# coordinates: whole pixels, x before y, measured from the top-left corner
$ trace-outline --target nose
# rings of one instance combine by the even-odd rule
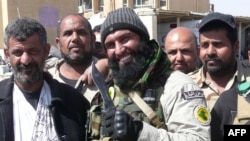
[[[124,51],[125,51],[125,47],[120,43],[116,42],[115,45],[115,52],[116,56],[120,56],[123,55]]]
[[[183,60],[183,55],[179,50],[176,55],[176,60],[179,61]]]
[[[72,35],[72,41],[78,41],[79,37],[77,32],[73,32]]]
[[[20,60],[22,64],[28,65],[31,61],[32,60],[28,53],[24,52],[22,55]]]
[[[216,50],[214,46],[210,44],[208,48],[207,49],[207,54],[210,55],[216,54]]]

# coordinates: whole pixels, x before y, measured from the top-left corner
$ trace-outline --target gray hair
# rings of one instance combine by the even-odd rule
[[[5,29],[4,38],[4,42],[7,48],[8,46],[9,48],[9,40],[11,37],[19,41],[24,41],[29,37],[36,33],[38,34],[40,41],[42,45],[46,45],[47,41],[47,34],[45,29],[43,25],[36,20],[27,17],[23,17],[15,20],[8,24],[6,28]]]

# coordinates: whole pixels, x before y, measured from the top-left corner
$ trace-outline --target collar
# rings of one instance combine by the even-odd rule
[[[202,88],[203,87],[207,85],[210,85],[211,83],[206,77],[205,73],[206,73],[204,69],[204,66],[201,67],[201,68],[197,70],[192,74],[190,75],[194,75],[194,73],[196,77],[193,77],[191,76],[195,81],[198,85],[198,86]],[[237,68],[234,74],[230,80],[229,79],[228,85],[232,80],[232,83],[235,81],[233,80],[237,80],[238,72]],[[236,62],[238,64],[239,64],[237,60]],[[249,66],[250,68],[250,64],[249,62]],[[232,84],[230,84],[230,85],[234,85]],[[250,72],[249,73],[250,75]]]

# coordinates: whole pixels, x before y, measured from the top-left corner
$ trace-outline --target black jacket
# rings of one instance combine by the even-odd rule
[[[53,117],[56,131],[61,141],[85,141],[85,126],[87,118],[87,111],[89,108],[89,104],[87,100],[78,92],[74,88],[62,83],[60,83],[56,80],[52,78],[48,73],[44,73],[44,78],[49,85],[51,90],[52,99],[50,107]],[[0,137],[0,141],[14,141],[14,137],[13,114],[13,104],[12,95],[14,80],[13,82],[13,77],[4,80],[0,82]]]

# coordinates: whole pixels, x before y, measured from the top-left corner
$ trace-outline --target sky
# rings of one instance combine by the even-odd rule
[[[245,16],[250,17],[250,0],[210,0],[210,4],[214,4],[214,11],[217,12],[221,12],[226,14],[230,14],[234,16]]]

